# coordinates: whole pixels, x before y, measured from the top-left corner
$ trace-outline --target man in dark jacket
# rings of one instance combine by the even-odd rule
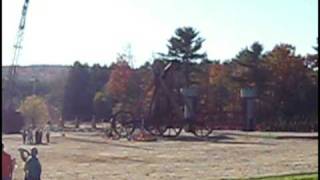
[[[27,132],[25,128],[23,130],[22,128],[21,134],[22,132],[22,136],[23,144],[26,144]]]
[[[42,144],[42,140],[43,132],[41,128],[39,131],[39,144]]]
[[[26,163],[24,168],[25,174],[25,180],[41,180],[41,166],[40,162],[37,157],[38,153],[38,150],[36,148],[32,148],[31,151],[31,158],[28,159]]]
[[[36,145],[39,144],[39,129],[36,129],[35,134],[35,143]]]

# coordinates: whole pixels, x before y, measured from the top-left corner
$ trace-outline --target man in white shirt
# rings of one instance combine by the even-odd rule
[[[51,142],[50,141],[50,135],[51,123],[49,120],[48,122],[45,126],[44,129],[44,133],[46,136],[47,143]]]

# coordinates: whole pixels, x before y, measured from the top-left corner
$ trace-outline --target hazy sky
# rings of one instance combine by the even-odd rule
[[[152,53],[161,52],[167,52],[166,44],[169,38],[173,35],[176,28],[183,26],[191,26],[200,31],[200,36],[206,39],[203,45],[203,51],[206,51],[210,59],[217,59],[224,60],[232,58],[242,49],[250,45],[255,41],[259,41],[267,51],[272,49],[278,43],[289,43],[295,46],[298,54],[314,53],[312,46],[317,45],[318,27],[318,0],[313,0],[30,0],[27,17],[23,48],[18,64],[22,65],[37,64],[72,64],[76,60],[86,62],[90,65],[96,63],[109,64],[116,59],[117,53],[123,52],[126,47],[131,44],[135,67],[145,62],[152,59]],[[13,49],[24,0],[2,0],[2,64],[10,64],[13,56]]]

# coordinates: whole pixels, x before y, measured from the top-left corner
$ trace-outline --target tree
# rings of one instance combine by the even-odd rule
[[[106,86],[106,93],[113,97],[114,106],[115,105],[121,106],[117,108],[120,108],[129,103],[130,103],[130,99],[126,97],[128,97],[129,82],[133,73],[133,71],[124,57],[120,55],[118,58],[117,62],[111,66],[111,72],[109,80]]]
[[[122,99],[124,95],[128,88],[128,83],[129,79],[132,74],[133,71],[132,70],[129,66],[127,61],[121,57],[120,56],[116,64],[114,64],[111,71],[110,78],[107,84],[106,89],[109,94],[119,99]]]
[[[94,112],[96,118],[101,119],[109,119],[109,118],[112,114],[112,98],[106,94],[106,93],[102,91],[98,91],[95,95],[93,100]]]
[[[190,27],[182,27],[175,30],[175,36],[171,37],[167,46],[169,50],[167,56],[180,61],[185,62],[189,62],[196,59],[201,59],[207,56],[205,55],[207,54],[203,53],[200,54],[196,52],[198,52],[202,46],[203,41],[205,40],[197,36],[200,34],[194,28]]]
[[[295,50],[294,46],[287,44],[281,44],[274,47],[272,51],[267,53],[264,59],[264,65],[268,72],[268,85],[265,90],[265,96],[261,98],[266,103],[264,107],[265,112],[274,115],[274,117],[285,122],[289,122],[298,119],[301,121],[309,119],[317,113],[318,106],[317,99],[317,84],[314,84],[309,75],[308,75],[311,70],[305,66],[304,58],[295,54]]]
[[[234,110],[239,107],[239,102],[231,99],[233,96],[237,96],[238,95],[237,91],[239,91],[239,87],[234,83],[230,77],[232,69],[232,65],[231,67],[230,64],[211,64],[213,65],[209,65],[208,72],[209,81],[208,84],[209,87],[208,92],[208,106],[210,110],[210,111],[217,112],[226,111],[229,107],[229,109]]]
[[[308,54],[306,58],[305,57],[305,62],[306,66],[314,71],[318,71],[318,53],[314,54]],[[318,51],[318,47],[316,47],[312,48],[316,51]]]
[[[21,104],[19,108],[19,110],[22,114],[24,117],[26,126],[39,127],[43,127],[49,120],[49,113],[47,105],[43,97],[33,95],[26,97],[26,98]]]
[[[63,76],[55,78],[51,82],[50,80],[49,88],[50,90],[45,96],[46,101],[51,105],[55,112],[54,114],[57,114],[57,116],[61,117],[61,113],[63,110],[64,95],[66,83],[67,81],[67,79]]]
[[[256,87],[258,91],[262,89],[265,81],[266,75],[267,75],[265,69],[264,70],[261,62],[263,46],[259,43],[255,42],[251,45],[250,49],[246,48],[238,53],[238,55],[231,61],[236,63],[237,65],[235,68],[236,73],[235,79],[239,84],[241,87],[245,87],[252,86]]]
[[[175,30],[175,36],[171,37],[169,40],[169,44],[167,45],[168,49],[168,53],[166,54],[159,54],[161,55],[166,59],[173,60],[177,60],[183,62],[184,66],[184,74],[186,79],[187,87],[190,83],[189,76],[190,71],[189,67],[190,62],[194,61],[194,60],[206,58],[206,53],[198,53],[198,52],[201,48],[204,41],[204,39],[200,37],[198,37],[199,33],[198,31],[191,27],[182,27]]]
[[[89,68],[87,64],[82,65],[80,62],[76,61],[71,69],[69,73],[69,75],[65,88],[63,108],[63,115],[64,119],[75,119],[73,118],[87,119],[91,118],[92,112],[92,101],[93,97],[90,93],[90,85],[89,81],[90,79]]]
[[[235,58],[231,61],[229,65],[232,70],[231,76],[230,76],[233,81],[235,85],[233,89],[234,98],[240,101],[241,101],[240,95],[239,91],[243,88],[255,88],[258,96],[257,99],[258,104],[265,103],[261,100],[264,95],[266,98],[265,90],[267,85],[267,81],[269,74],[268,70],[264,65],[262,50],[263,52],[263,46],[259,42],[255,42],[249,47],[251,48],[246,48],[240,51]],[[262,119],[260,118],[265,116],[259,113],[256,113],[258,121]],[[262,110],[264,114],[265,111]]]
[[[102,90],[106,83],[109,79],[110,73],[111,72],[109,68],[106,66],[101,66],[98,64],[94,64],[90,69],[90,87],[92,95],[92,97],[94,97],[96,92]]]
[[[101,119],[102,118],[108,118],[112,112],[109,112],[109,106],[113,107],[112,106],[112,102],[110,100],[110,96],[107,97],[105,93],[105,86],[109,79],[110,73],[110,69],[106,66],[101,66],[98,64],[94,64],[90,69],[90,76],[89,95],[93,102],[93,112],[97,118]]]

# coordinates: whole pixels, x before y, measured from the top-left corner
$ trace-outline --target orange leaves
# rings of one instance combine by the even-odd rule
[[[211,66],[210,64],[209,71],[209,84],[214,84],[221,81],[221,80],[225,75],[225,71],[223,65],[219,64],[212,64]]]
[[[127,92],[128,87],[130,78],[133,72],[133,70],[131,69],[126,61],[118,61],[116,65],[114,67],[111,73],[109,81],[106,88],[107,92],[114,96],[119,97],[120,97]]]
[[[294,54],[294,48],[288,45],[279,45],[274,48],[269,54],[267,54],[265,61],[265,65],[270,72],[270,75],[274,75],[272,80],[277,82],[278,83],[282,83],[286,82],[291,79],[289,78],[291,77],[295,77],[295,82],[304,76],[307,70],[306,66],[302,63],[304,63],[303,58]]]

